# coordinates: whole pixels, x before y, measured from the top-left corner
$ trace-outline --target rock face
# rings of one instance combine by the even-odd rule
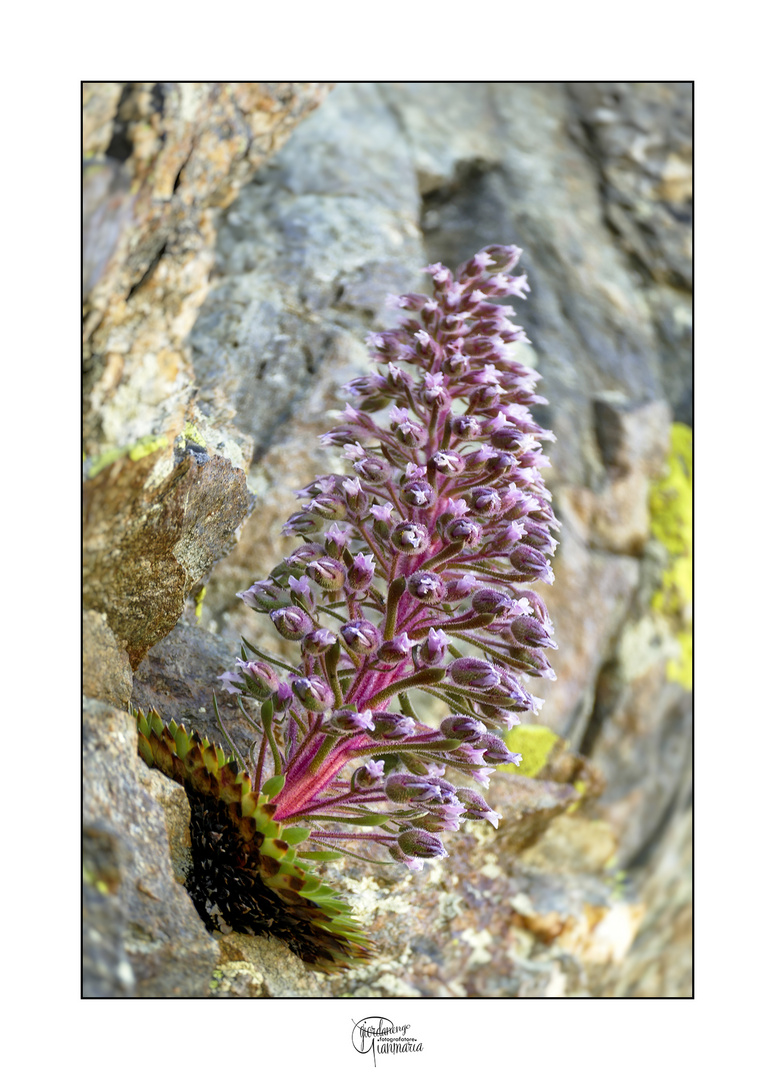
[[[228,406],[213,425],[198,409],[187,337],[206,293],[213,256],[215,212],[230,205],[245,182],[287,138],[294,125],[323,99],[329,87],[321,84],[96,83],[84,85],[84,463],[85,607],[102,613],[134,666],[177,623],[189,592],[233,544],[234,533],[255,504],[243,475],[252,451],[251,441],[230,427]]]
[[[691,696],[665,674],[678,646],[674,628],[653,607],[667,555],[654,539],[649,492],[665,466],[672,422],[691,423],[691,87],[687,84],[344,84],[332,90],[319,84],[93,84],[85,89],[86,221],[85,314],[86,658],[112,656],[110,674],[85,680],[87,693],[120,708],[134,669],[133,702],[207,728],[213,680],[237,649],[241,634],[279,646],[271,628],[233,595],[267,573],[292,545],[279,537],[280,525],[297,506],[293,491],[339,463],[317,440],[342,405],[341,384],[365,370],[364,333],[384,325],[383,295],[422,287],[418,267],[439,260],[454,265],[488,242],[518,243],[533,292],[518,310],[532,344],[520,348],[543,375],[541,422],[557,433],[548,480],[564,527],[547,600],[557,630],[556,683],[531,688],[547,698],[541,720],[596,766],[607,785],[599,798],[576,807],[578,791],[549,773],[531,782],[502,775],[495,786],[505,828],[476,842],[477,829],[459,833],[444,867],[416,880],[398,868],[376,875],[351,865],[341,882],[380,944],[380,959],[359,973],[327,979],[302,971],[283,985],[270,943],[231,935],[207,952],[212,974],[193,991],[223,996],[336,995],[524,996],[690,994],[690,886]],[[105,886],[88,909],[96,931],[93,992],[132,994],[166,976],[140,968],[129,937],[124,892]],[[118,822],[107,816],[106,865],[125,867],[130,812]],[[206,580],[198,630],[192,600]],[[185,829],[178,808],[178,851],[185,851]]]
[[[135,756],[137,733],[132,716],[90,700],[84,712],[84,830],[85,994],[89,996],[204,996],[219,951],[200,921],[185,889],[174,880],[164,813],[158,801],[143,786],[142,777],[150,771]],[[177,788],[170,780],[153,775],[153,791]]]

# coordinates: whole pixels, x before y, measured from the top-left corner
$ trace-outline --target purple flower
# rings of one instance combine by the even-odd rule
[[[270,617],[280,635],[289,640],[300,640],[313,630],[313,622],[309,615],[297,606],[286,607],[270,612]]]
[[[308,564],[307,573],[325,592],[336,592],[344,585],[346,574],[346,569],[343,563],[332,557],[324,555]]]
[[[446,595],[446,587],[442,577],[436,573],[421,570],[410,576],[407,582],[407,591],[416,599],[424,604],[436,604],[442,601]]]
[[[384,777],[384,761],[380,760],[370,760],[353,772],[352,783],[353,788],[371,789],[382,782]]]
[[[352,564],[347,571],[347,582],[349,589],[353,592],[360,592],[366,590],[373,580],[376,568],[373,554],[358,553],[354,558]]]
[[[235,662],[236,671],[226,673],[220,677],[223,683],[223,688],[230,693],[236,692],[263,701],[279,690],[280,681],[272,666],[264,661],[257,661],[247,662],[238,658]]]
[[[410,829],[399,834],[398,845],[403,853],[411,857],[423,859],[448,857],[446,850],[438,837],[422,829]]]
[[[291,681],[293,692],[305,709],[315,713],[321,713],[332,707],[334,703],[334,695],[327,683],[322,677],[312,676],[308,678],[298,678]]]
[[[385,788],[386,795],[391,801],[399,803],[420,802],[439,797],[439,787],[431,780],[423,777],[419,777],[409,774],[391,774],[386,781]]]
[[[333,712],[323,725],[324,730],[335,733],[352,735],[374,730],[371,709],[360,712],[350,709],[341,709]]]
[[[412,644],[406,632],[402,632],[399,636],[383,643],[378,650],[378,658],[385,663],[390,664],[394,666],[402,663],[410,656],[412,649]]]
[[[346,623],[342,627],[340,632],[343,640],[351,651],[359,655],[364,656],[374,653],[381,643],[381,634],[378,628],[368,620],[362,619],[357,619]]]
[[[541,446],[554,437],[534,421],[529,408],[545,401],[534,391],[539,376],[511,355],[510,344],[528,340],[501,298],[525,298],[529,291],[525,275],[511,275],[522,252],[513,245],[488,245],[453,271],[439,263],[429,266],[433,294],[405,293],[390,300],[398,324],[366,339],[375,368],[347,384],[350,399],[322,445],[342,448],[344,474],[320,475],[299,493],[303,510],[290,518],[283,532],[300,537],[299,546],[266,578],[239,595],[250,608],[269,615],[282,638],[299,644],[294,660],[285,647],[280,660],[254,649],[260,660],[239,662],[220,678],[226,692],[260,700],[264,733],[255,756],[257,790],[280,767],[286,783],[273,800],[275,820],[310,824],[312,841],[332,838],[325,822],[353,823],[336,834],[337,844],[357,842],[359,825],[396,860],[410,867],[447,855],[438,834],[458,829],[463,818],[498,824],[499,815],[467,783],[486,785],[495,767],[519,762],[500,736],[543,702],[526,691],[521,676],[554,678],[543,650],[556,647],[545,603],[530,587],[535,581],[551,582],[557,523],[540,471],[548,463]],[[451,713],[438,724],[428,720],[427,699],[445,701]]]
[[[412,719],[401,714],[379,711],[373,714],[375,738],[392,740],[404,738],[413,734],[415,730],[415,725]]]
[[[411,521],[404,521],[395,527],[390,535],[390,542],[396,552],[410,554],[420,554],[427,549],[430,543],[430,535],[425,525]]]
[[[449,665],[448,672],[453,681],[461,686],[479,689],[490,689],[499,685],[501,680],[501,674],[490,661],[470,657],[466,657],[455,660]]]
[[[487,733],[487,727],[478,719],[464,715],[453,715],[447,717],[441,722],[440,729],[442,733],[448,737],[460,740],[469,743],[477,743],[481,737]]]

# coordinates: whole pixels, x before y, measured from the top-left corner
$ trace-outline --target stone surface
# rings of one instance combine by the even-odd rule
[[[378,957],[372,964],[329,979],[334,994],[361,997],[532,997],[599,996],[606,977],[628,953],[643,918],[644,907],[613,873],[602,870],[614,846],[609,830],[599,822],[580,818],[551,836],[567,818],[558,816],[535,845],[526,849],[513,833],[472,823],[448,840],[449,859],[410,874],[397,867],[348,867],[344,875],[331,864],[329,879],[346,890],[355,909],[378,943]],[[498,775],[488,794],[492,805],[506,816],[524,796],[524,786],[541,783]]]
[[[148,769],[136,754],[136,729],[133,717],[107,705],[86,699],[84,709],[83,777],[84,781],[84,871],[87,912],[84,941],[84,995],[91,996],[183,997],[205,995],[218,954],[217,946],[203,927],[184,888],[174,880],[163,812],[157,801],[147,793],[137,777]],[[161,776],[163,783],[176,786]]]
[[[363,334],[384,324],[383,294],[421,287],[418,268],[437,259],[454,264],[488,242],[518,243],[533,292],[518,312],[532,342],[521,355],[543,375],[541,420],[558,435],[547,476],[563,526],[554,586],[544,592],[557,630],[556,682],[529,687],[547,700],[540,719],[567,739],[565,771],[542,775],[531,796],[564,805],[530,846],[508,845],[509,826],[476,842],[474,829],[453,838],[451,858],[416,881],[399,868],[334,868],[377,937],[381,954],[373,966],[318,984],[319,996],[454,996],[685,995],[690,992],[690,847],[684,794],[690,769],[691,697],[665,675],[677,645],[672,627],[652,610],[663,556],[650,534],[649,487],[661,468],[673,418],[691,422],[691,91],[687,84],[357,84],[339,85],[230,203],[228,156],[237,144],[206,130],[229,106],[225,89],[205,98],[164,90],[164,130],[184,131],[190,110],[211,164],[185,171],[159,219],[171,237],[156,266],[142,229],[127,247],[125,222],[143,220],[126,161],[145,185],[175,186],[176,157],[141,125],[160,94],[106,87],[86,99],[85,136],[93,152],[86,276],[107,283],[87,300],[86,446],[90,468],[106,448],[131,447],[148,434],[169,439],[148,473],[126,473],[125,504],[150,502],[147,478],[181,466],[180,433],[193,423],[181,450],[201,469],[198,446],[244,471],[257,503],[232,551],[194,539],[183,547],[192,566],[203,546],[215,562],[202,605],[202,632],[185,625],[200,578],[184,584],[172,567],[155,577],[175,599],[177,630],[146,647],[148,628],[131,626],[146,654],[135,673],[134,697],[172,717],[198,721],[211,738],[209,681],[231,663],[242,634],[281,653],[282,644],[269,623],[239,603],[234,594],[265,575],[294,544],[279,537],[279,526],[297,506],[293,492],[319,473],[337,470],[338,457],[317,443],[343,402],[339,386],[365,369]],[[224,996],[275,996],[267,956],[259,960],[232,935],[208,992]],[[569,816],[577,766],[579,751],[603,777],[606,791]],[[113,595],[122,577],[113,569],[93,606],[121,625],[132,624],[131,604]],[[324,90],[291,83],[297,118]],[[96,582],[110,564],[110,526],[95,547]],[[499,797],[515,816],[517,784]],[[158,182],[146,166],[156,153],[164,155]],[[240,750],[248,749],[250,733],[234,726]],[[108,472],[98,497],[109,507]],[[114,282],[122,299],[106,301]]]
[[[85,298],[85,452],[94,457],[107,447],[131,444],[150,433],[176,435],[182,430],[184,411],[191,394],[191,371],[184,341],[207,289],[207,278],[212,262],[214,209],[228,206],[251,175],[287,138],[294,126],[325,97],[328,85],[303,83],[87,83],[84,87],[86,181],[85,262],[91,268]],[[102,202],[89,197],[91,183],[108,188],[117,202],[112,214],[102,216],[108,238],[92,219]]]
[[[236,531],[256,501],[247,488],[244,473],[225,458],[187,451],[173,464],[162,448],[135,461],[131,456],[120,458],[86,481],[84,493],[84,606],[106,614],[108,623],[135,668],[151,646],[170,632],[180,617],[189,593],[206,577],[214,563],[234,545]]]
[[[221,718],[239,752],[244,755],[255,741],[255,736],[239,714],[235,696],[221,691],[218,677],[233,666],[235,653],[218,637],[200,628],[181,622],[166,638],[151,649],[135,673],[133,704],[145,712],[155,708],[165,720],[174,719],[189,729],[193,727],[212,742],[223,745],[225,740],[215,723],[212,701],[215,692]]]
[[[85,696],[104,701],[122,708],[126,708],[132,696],[133,683],[131,666],[127,652],[120,648],[113,633],[108,625],[106,616],[92,611],[83,611],[83,692]]]
[[[199,411],[187,337],[207,290],[215,235],[213,215],[230,204],[249,177],[285,141],[293,127],[327,95],[326,83],[85,83],[84,88],[84,341],[85,607],[106,614],[111,628],[135,667],[150,646],[170,631],[180,617],[187,595],[225,552],[254,503],[242,473],[252,453],[252,441],[228,423],[233,410],[215,393],[220,409],[215,426]]]

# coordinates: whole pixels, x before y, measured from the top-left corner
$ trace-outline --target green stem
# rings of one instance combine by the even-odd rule
[[[461,745],[461,741],[453,739],[439,739],[435,741],[414,741],[404,740],[392,742],[388,741],[381,743],[374,742],[366,746],[346,751],[348,758],[371,756],[375,753],[398,753],[405,750],[417,753],[429,751],[446,752],[456,749]]]
[[[314,774],[319,766],[327,756],[337,740],[339,736],[331,734],[326,736],[323,742],[318,750],[309,766],[308,771],[310,775]]]
[[[282,760],[272,732],[273,706],[270,699],[262,704],[261,713],[262,721],[266,738],[272,752],[275,775],[281,775],[282,771]]]
[[[368,701],[364,703],[363,708],[373,708],[387,701],[397,694],[414,687],[423,688],[426,684],[440,682],[446,673],[444,668],[427,668],[398,681],[374,695]]]
[[[335,708],[341,708],[343,701],[343,694],[341,685],[339,680],[338,667],[339,661],[341,654],[341,644],[338,639],[336,644],[326,651],[323,658],[323,662],[329,685],[335,696]]]
[[[274,665],[279,666],[296,675],[300,674],[298,667],[293,667],[282,660],[260,649],[253,645],[243,637],[242,640],[249,650],[262,659]]]
[[[453,559],[462,551],[463,547],[462,541],[457,541],[448,545],[440,551],[422,566],[422,571],[429,570],[441,563],[447,562]]]
[[[398,694],[402,712],[417,723],[422,725],[422,722],[413,708],[406,692],[403,692]]]
[[[246,762],[226,731],[221,719],[215,694],[213,692],[213,703],[215,714],[216,724],[235,757],[245,772],[250,775]],[[238,697],[238,704],[242,700]]]
[[[388,590],[386,608],[384,637],[386,641],[391,640],[395,634],[396,620],[399,600],[405,590],[406,582],[404,577],[400,577],[392,580]]]

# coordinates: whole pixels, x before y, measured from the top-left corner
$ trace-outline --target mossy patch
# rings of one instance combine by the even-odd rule
[[[203,610],[204,599],[206,594],[206,585],[201,588],[194,598],[196,623],[199,624],[201,621]]]
[[[505,734],[504,740],[510,751],[520,753],[523,759],[519,766],[508,764],[498,766],[499,771],[516,773],[521,776],[531,778],[536,776],[546,764],[559,736],[549,728],[541,725],[521,724]]]
[[[693,460],[692,431],[686,424],[674,423],[671,432],[671,447],[666,464],[665,474],[651,486],[650,507],[652,535],[666,548],[669,560],[659,587],[652,596],[652,607],[669,621],[680,647],[680,657],[668,661],[667,677],[687,689],[692,687],[692,613],[693,507],[692,502]]]
[[[133,444],[128,446],[108,449],[96,458],[88,469],[88,478],[92,479],[109,465],[123,457],[127,456],[133,461],[137,461],[168,445],[168,436],[157,436],[149,435],[143,437]]]

